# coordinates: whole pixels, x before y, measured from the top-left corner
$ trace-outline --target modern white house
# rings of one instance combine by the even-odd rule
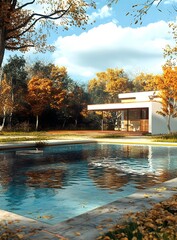
[[[166,118],[157,113],[157,111],[160,111],[162,106],[161,104],[161,100],[158,96],[158,91],[149,91],[147,92],[140,92],[126,93],[118,94],[119,103],[104,104],[100,104],[88,105],[87,108],[90,111],[115,111],[117,114],[117,120],[115,126],[115,130],[121,131],[132,132],[142,132],[154,134],[164,134],[168,133]],[[177,118],[171,118],[171,132],[177,132]]]

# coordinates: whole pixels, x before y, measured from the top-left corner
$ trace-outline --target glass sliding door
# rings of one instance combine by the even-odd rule
[[[140,123],[141,113],[141,109],[129,109],[128,112],[128,131],[140,131]]]
[[[149,128],[148,126],[149,122],[148,118],[149,118],[148,108],[141,108],[139,109],[129,109],[121,110],[120,121],[120,131],[132,131],[134,132],[139,131],[148,132]]]

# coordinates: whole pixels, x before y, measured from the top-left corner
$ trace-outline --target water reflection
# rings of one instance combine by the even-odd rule
[[[85,144],[83,145],[75,145],[55,147],[45,147],[38,155],[35,151],[27,152],[28,150],[0,151],[0,186],[1,208],[11,211],[18,211],[22,212],[26,210],[35,212],[44,211],[49,212],[53,208],[57,216],[58,211],[65,215],[65,211],[71,218],[71,210],[74,214],[83,213],[77,210],[84,201],[84,207],[87,211],[97,206],[96,201],[99,204],[105,204],[120,196],[128,194],[134,190],[149,187],[172,178],[177,177],[177,147],[171,147],[139,146],[135,145]],[[85,202],[89,203],[85,207]],[[67,206],[70,206],[70,211]]]
[[[96,152],[94,157],[89,157],[89,175],[93,180],[97,186],[102,188],[107,187],[113,189],[117,189],[130,182],[134,182],[138,189],[149,187],[161,182],[166,181],[177,176],[176,170],[177,168],[177,148],[173,147],[161,147],[145,146],[123,145],[117,146],[119,147],[114,146],[110,152],[110,148],[107,152],[106,157],[100,157],[100,151]],[[98,173],[101,172],[101,174]]]

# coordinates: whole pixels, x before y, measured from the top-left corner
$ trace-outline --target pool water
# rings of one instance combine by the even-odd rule
[[[5,151],[0,151],[0,209],[6,210],[12,212],[31,218],[51,224],[55,224],[68,219],[126,196],[135,192],[139,189],[143,189],[164,181],[177,177],[177,147],[162,147],[150,146],[128,145],[106,144],[77,144],[75,145],[51,146],[39,150],[33,149],[20,149]]]

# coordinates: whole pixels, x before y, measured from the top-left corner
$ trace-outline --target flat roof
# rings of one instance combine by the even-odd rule
[[[100,104],[88,105],[87,108],[90,112],[91,110],[96,111],[117,110],[129,109],[134,108],[132,109],[139,108],[149,108],[153,103],[154,102],[150,102],[146,101],[148,102],[140,102],[124,103],[118,103],[104,104]]]

